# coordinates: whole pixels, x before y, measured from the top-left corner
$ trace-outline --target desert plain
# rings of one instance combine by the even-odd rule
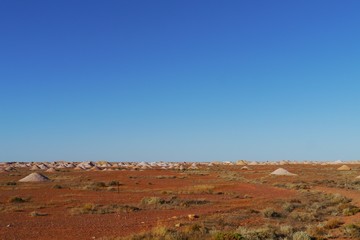
[[[102,161],[75,163],[66,162],[28,163],[0,163],[0,240],[29,239],[57,239],[61,240],[80,239],[100,239],[105,240],[128,239],[275,239],[299,240],[314,239],[360,239],[360,178],[360,162],[292,162],[288,161],[260,163],[243,161],[233,162],[192,163],[167,163],[163,162],[151,163],[111,163]],[[18,181],[24,178],[33,173],[37,176],[27,181]],[[280,168],[280,173],[290,173],[277,175],[271,174]]]

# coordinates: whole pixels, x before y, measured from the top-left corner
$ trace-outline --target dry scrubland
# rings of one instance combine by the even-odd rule
[[[76,167],[70,163],[54,166],[49,170],[51,164],[34,164],[26,166],[19,164],[0,164],[0,239],[100,239],[104,240],[121,239],[264,239],[360,239],[360,192],[360,179],[355,179],[360,173],[360,164],[348,164],[351,170],[340,171],[336,169],[343,164],[294,164],[284,163],[280,166],[255,164],[246,166],[229,164],[184,164],[174,167],[142,165],[101,163],[96,166]],[[32,172],[41,173],[49,178],[47,182],[18,182]],[[280,167],[298,175],[288,176],[268,175]]]

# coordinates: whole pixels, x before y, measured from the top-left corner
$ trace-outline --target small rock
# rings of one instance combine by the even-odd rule
[[[199,218],[199,216],[195,214],[189,214],[188,216],[189,220],[194,220],[195,218]]]
[[[176,225],[175,223],[175,227],[181,227],[183,225],[181,223],[177,223]]]

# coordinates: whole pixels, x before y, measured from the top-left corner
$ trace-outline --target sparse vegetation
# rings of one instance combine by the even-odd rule
[[[114,180],[112,181],[111,181],[106,185],[109,186],[122,186],[123,184],[121,182]]]
[[[343,223],[343,222],[335,218],[333,218],[325,222],[324,228],[329,229],[334,229],[340,227]]]
[[[267,208],[263,210],[262,213],[264,217],[269,218],[276,218],[281,217],[281,214],[273,209],[274,208]]]
[[[107,214],[119,212],[131,212],[138,211],[141,209],[140,208],[132,206],[126,205],[119,205],[115,204],[107,205],[101,205],[92,203],[88,203],[80,206],[76,207],[70,209],[70,213],[73,215],[86,214]]]
[[[237,233],[229,233],[220,232],[216,233],[214,237],[215,239],[216,240],[240,240],[245,239],[241,234]]]
[[[180,190],[179,193],[184,194],[212,194],[214,192],[215,186],[211,185],[203,184],[205,185],[197,185],[185,188],[184,190]]]
[[[23,203],[28,202],[30,201],[30,197],[25,198],[17,196],[10,198],[9,201],[11,203]]]
[[[105,182],[86,182],[85,185],[82,185],[81,189],[85,190],[98,191],[102,191],[106,190],[110,191],[114,191],[117,189],[114,187],[123,186],[124,184],[118,181],[113,180],[107,183]]]
[[[306,232],[302,231],[297,231],[299,232],[295,232],[293,235],[293,240],[312,240],[311,238]]]
[[[20,170],[14,177],[7,173],[1,176],[0,187],[4,194],[0,198],[0,212],[10,219],[12,214],[18,218],[13,222],[22,222],[21,215],[30,223],[41,222],[42,216],[51,215],[51,219],[65,216],[77,219],[103,219],[107,221],[128,221],[125,225],[131,227],[122,227],[119,236],[98,238],[102,240],[127,239],[189,240],[194,239],[293,240],[357,239],[360,235],[359,225],[353,221],[359,213],[358,198],[353,200],[344,196],[356,196],[354,189],[360,188],[360,181],[342,180],[345,173],[340,173],[330,180],[326,180],[330,174],[319,171],[307,178],[305,171],[297,170],[299,177],[267,177],[270,167],[264,166],[254,166],[251,172],[241,171],[239,166],[218,166],[211,170],[186,170],[181,173],[177,170],[155,169],[140,171],[126,169],[122,172],[89,172],[77,170],[76,175],[71,169],[52,174],[52,182],[41,184],[19,184],[15,182],[26,174]],[[151,230],[143,233],[138,230],[158,225]],[[313,181],[314,177],[319,178],[320,184]],[[43,195],[36,195],[43,191],[50,191]],[[339,190],[347,184],[348,190]],[[25,196],[30,192],[33,198]],[[88,216],[106,214],[108,216]],[[95,225],[98,231],[100,227]]]
[[[154,228],[150,231],[145,233],[136,234],[129,236],[124,239],[128,240],[165,240],[192,239],[205,239],[205,237],[209,238],[211,236],[209,233],[209,229],[206,228],[202,226],[195,224],[194,225],[188,226],[181,230],[182,229],[175,229],[164,226],[158,226]],[[115,238],[111,240],[118,240]],[[227,239],[231,239],[229,238],[224,238]]]
[[[345,235],[345,236],[350,237],[355,239],[359,239],[360,237],[360,226],[353,224],[348,224],[343,227],[343,231]]]
[[[240,227],[235,231],[245,238],[246,239],[251,240],[264,239],[276,239],[278,238],[278,234],[276,232],[277,229],[275,227],[271,226],[262,226],[264,227],[254,228],[248,228]]]
[[[171,208],[188,207],[198,205],[202,205],[207,204],[210,202],[209,201],[201,199],[181,199],[175,196],[172,196],[171,198],[165,199],[158,197],[144,197],[140,202],[140,206],[144,207],[161,208],[167,208],[167,209]]]
[[[156,176],[157,179],[174,179],[178,177],[174,175],[159,175],[161,176]]]

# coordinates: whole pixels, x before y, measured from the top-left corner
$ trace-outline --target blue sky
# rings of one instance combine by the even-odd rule
[[[111,161],[200,161],[245,159],[262,161],[287,159],[298,160],[341,160],[360,159],[360,108],[360,28],[359,1],[186,1],[36,1],[1,0],[0,5],[0,161],[50,161],[62,159],[72,161],[95,160],[105,159]]]

